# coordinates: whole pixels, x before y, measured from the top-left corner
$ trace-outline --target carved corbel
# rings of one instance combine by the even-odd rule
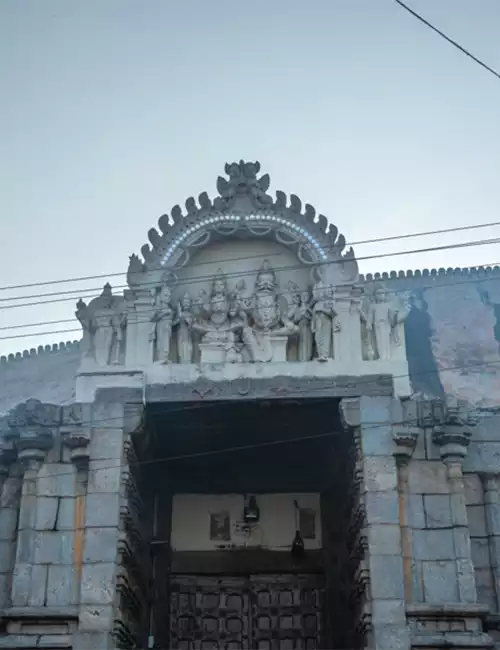
[[[361,423],[360,408],[359,398],[345,398],[340,401],[339,408],[341,422],[344,429],[355,428],[359,428]]]
[[[5,434],[5,440],[11,443],[17,453],[17,457],[21,462],[25,471],[29,469],[37,471],[43,462],[48,451],[52,447],[55,435],[60,423],[60,407],[56,405],[43,403],[35,399],[31,399],[16,406],[7,416],[8,429]]]
[[[436,423],[433,428],[433,441],[439,448],[442,461],[448,464],[453,464],[457,463],[461,464],[467,453],[468,448],[472,435],[472,429],[477,424],[477,420],[467,406],[466,402],[448,398],[444,405],[442,411],[443,414],[440,422]]]
[[[91,424],[90,411],[90,405],[86,405],[79,403],[62,406],[62,420],[60,430],[63,443],[70,451],[71,459],[76,466],[77,470],[86,471],[88,467]]]
[[[422,430],[418,425],[418,403],[414,400],[402,400],[394,399],[392,406],[392,435],[395,445],[394,455],[398,465],[406,465],[412,458],[418,438]]]

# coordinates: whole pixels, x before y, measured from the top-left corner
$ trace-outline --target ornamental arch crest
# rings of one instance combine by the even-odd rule
[[[116,297],[108,284],[101,295],[87,305],[80,300],[76,313],[84,332],[82,369],[88,374],[110,366],[141,369],[161,383],[191,381],[214,371],[225,379],[257,376],[256,363],[267,364],[266,377],[278,373],[318,376],[390,374],[396,369],[403,377],[408,374],[402,325],[410,307],[381,287],[369,294],[363,291],[354,252],[338,229],[306,202],[277,190],[275,198],[269,193],[270,175],[261,173],[260,163],[242,161],[225,164],[225,176],[217,177],[217,195],[211,200],[206,192],[186,200],[184,211],[178,204],[158,219],[158,228],[151,228],[140,255],[130,256],[127,278],[128,290]],[[214,256],[233,252],[232,258]]]

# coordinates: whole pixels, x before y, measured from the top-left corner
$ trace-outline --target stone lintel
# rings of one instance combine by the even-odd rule
[[[50,607],[38,607],[13,607],[0,611],[0,618],[3,620],[27,620],[31,619],[44,620],[78,620],[79,610],[78,606]]]
[[[202,379],[189,383],[153,384],[146,387],[146,402],[182,402],[224,400],[242,400],[296,398],[339,398],[367,396],[393,396],[393,384],[392,377],[388,375],[370,375],[368,376],[338,376],[326,378],[316,378],[312,377],[296,378],[285,376],[261,379],[243,378],[227,381],[213,381]],[[107,390],[113,389],[100,389],[99,396]]]

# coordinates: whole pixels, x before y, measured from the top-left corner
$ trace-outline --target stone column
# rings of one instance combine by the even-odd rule
[[[12,467],[16,455],[12,444],[7,443],[3,437],[4,432],[0,434],[0,609],[5,609],[10,606],[11,592],[11,582],[15,559],[18,515],[20,503],[21,481],[17,466]],[[2,423],[6,425],[6,420]]]
[[[412,400],[402,400],[394,399],[392,407],[392,424],[393,437],[396,447],[394,453],[398,471],[398,481],[397,485],[400,526],[401,530],[401,542],[403,562],[404,586],[405,602],[412,602],[412,570],[413,562],[412,539],[412,530],[408,523],[409,500],[409,477],[408,466],[412,458],[421,429],[417,426],[417,416],[416,403]]]
[[[362,472],[364,513],[366,536],[366,566],[368,573],[371,614],[371,637],[368,647],[378,650],[410,649],[410,642],[405,613],[403,567],[399,518],[397,479],[397,470],[391,424],[391,398],[381,397],[364,397],[354,400],[341,400],[341,412],[345,423],[359,432],[361,451],[360,471]]]
[[[36,563],[37,542],[36,527],[37,491],[37,475],[48,451],[52,446],[55,434],[60,422],[60,407],[49,404],[43,404],[37,400],[28,400],[10,412],[8,418],[9,430],[6,435],[14,444],[18,457],[23,469],[22,491],[19,516],[16,555],[12,582],[11,599],[13,607],[26,607],[44,604],[45,600],[46,577],[47,567]]]
[[[474,569],[472,559],[462,468],[462,464],[472,435],[471,428],[475,423],[467,412],[464,406],[459,403],[448,401],[445,407],[442,423],[434,427],[433,436],[433,442],[439,447],[441,458],[446,466],[451,500],[451,518],[456,558],[459,602],[468,603],[476,603],[477,597]]]
[[[69,451],[70,457],[76,469],[75,480],[74,528],[73,560],[75,587],[76,593],[80,592],[83,561],[84,527],[85,504],[88,481],[89,449],[91,422],[91,405],[76,403],[62,407],[62,422],[60,431],[63,444]]]
[[[499,474],[486,473],[481,475],[483,483],[485,509],[491,568],[493,576],[496,600],[497,613],[500,609],[500,503]]]

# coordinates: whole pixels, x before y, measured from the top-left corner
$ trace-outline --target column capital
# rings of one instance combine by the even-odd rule
[[[403,464],[408,463],[413,455],[419,435],[421,434],[422,430],[418,425],[418,401],[411,399],[394,399],[391,405],[392,435],[395,446],[394,455],[398,463]]]
[[[469,407],[466,402],[449,398],[447,398],[443,405],[442,414],[439,420],[434,424],[432,436],[434,443],[439,447],[442,460],[448,463],[461,463],[465,457],[472,437],[472,431],[478,420]]]
[[[85,469],[88,467],[89,455],[89,446],[91,435],[91,404],[74,403],[62,406],[62,415],[61,419],[60,432],[63,444],[70,450],[71,458],[77,469]]]
[[[7,415],[7,423],[8,427],[5,433],[4,439],[11,443],[25,469],[31,467],[35,467],[42,463],[48,450],[52,447],[54,439],[60,423],[61,407],[53,404],[47,404],[35,399],[30,399],[13,408]]]

